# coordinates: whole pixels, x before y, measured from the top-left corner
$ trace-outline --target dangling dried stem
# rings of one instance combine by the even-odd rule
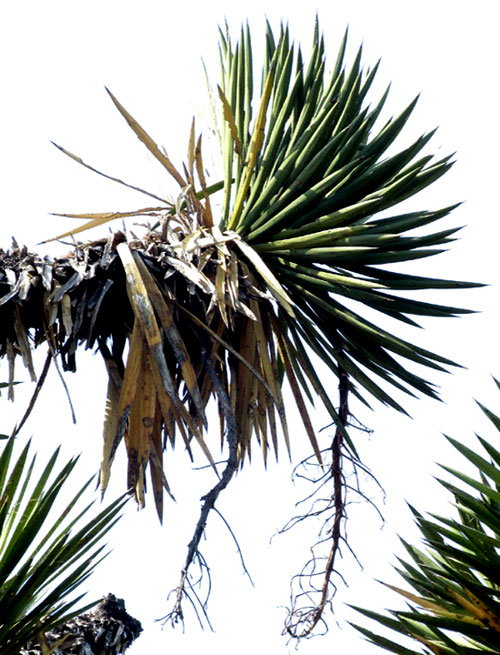
[[[293,578],[299,582],[300,592],[292,596],[292,605],[285,624],[284,632],[294,638],[299,639],[310,636],[322,618],[325,607],[330,604],[336,589],[331,577],[336,573],[335,564],[336,558],[340,551],[344,523],[346,518],[346,493],[347,487],[343,465],[344,443],[344,436],[349,417],[349,378],[345,369],[339,367],[339,400],[338,421],[330,449],[331,460],[326,471],[322,467],[322,475],[314,481],[321,484],[309,498],[313,497],[329,480],[333,486],[332,494],[326,501],[326,505],[319,510],[310,511],[305,515],[291,520],[282,531],[287,530],[307,517],[328,514],[322,532],[327,526],[327,536],[312,548],[312,557],[299,575]],[[330,542],[329,553],[323,571],[316,571],[318,560],[314,552],[315,547],[328,541]],[[297,606],[301,598],[307,599],[311,604],[306,607]],[[317,588],[312,580],[318,576],[322,577],[321,587]],[[305,576],[309,579],[309,589],[304,589],[302,581]],[[312,595],[321,594],[318,601],[312,601]],[[318,499],[313,502],[314,507]]]
[[[15,436],[18,434],[29,417],[35,405],[48,373],[53,356],[51,351],[49,350],[41,373],[38,379],[37,384],[31,398],[27,408],[20,422],[15,427],[11,436]]]
[[[347,514],[348,496],[353,493],[367,501],[384,520],[375,504],[365,495],[360,486],[359,473],[363,474],[380,485],[370,472],[350,450],[346,429],[350,426],[367,432],[364,426],[353,423],[349,408],[349,391],[351,382],[345,369],[339,366],[339,396],[338,419],[330,448],[321,452],[324,464],[319,464],[315,456],[310,456],[296,467],[294,477],[303,479],[315,486],[315,490],[297,504],[310,503],[306,512],[289,520],[280,533],[286,532],[303,521],[314,517],[323,519],[318,541],[311,548],[311,557],[299,573],[293,577],[291,603],[283,633],[297,640],[317,634],[317,628],[320,623],[327,629],[324,610],[331,605],[337,589],[333,579],[336,575],[343,581],[342,575],[336,566],[337,557],[341,552],[342,541],[357,561],[357,559],[345,537]],[[328,544],[327,554],[320,554],[317,550]],[[326,488],[332,489],[325,497],[321,494]],[[314,472],[310,474],[311,466]]]
[[[373,507],[383,522],[383,517],[374,502],[366,496],[361,486],[360,474],[374,482],[383,493],[381,486],[368,468],[350,451],[346,436],[346,427],[368,432],[367,428],[356,421],[349,412],[349,377],[342,367],[339,371],[339,419],[330,447],[322,452],[324,464],[320,465],[312,454],[295,468],[294,477],[313,484],[315,489],[297,504],[308,503],[310,508],[304,513],[294,517],[283,527],[282,533],[311,518],[321,518],[322,522],[318,541],[311,548],[311,556],[299,574],[292,579],[292,593],[291,606],[285,624],[284,633],[295,639],[313,636],[318,633],[318,625],[322,624],[326,632],[328,627],[324,615],[325,608],[331,605],[337,589],[333,576],[344,578],[335,564],[343,543],[358,562],[346,538],[347,507],[352,494],[359,496]],[[318,552],[323,546],[328,546],[327,555]],[[326,495],[322,495],[325,489],[332,489]],[[321,582],[316,584],[316,578]]]
[[[199,545],[205,529],[209,513],[213,510],[220,494],[228,485],[238,467],[238,460],[237,423],[232,409],[230,400],[222,385],[206,350],[203,349],[204,365],[213,385],[224,414],[226,429],[226,438],[229,452],[226,466],[218,483],[201,499],[203,503],[198,521],[195,528],[193,536],[188,546],[188,552],[178,585],[176,589],[176,598],[173,610],[161,620],[175,624],[183,620],[182,599],[188,595],[186,587],[192,587],[188,580],[189,570],[195,559],[200,557]]]

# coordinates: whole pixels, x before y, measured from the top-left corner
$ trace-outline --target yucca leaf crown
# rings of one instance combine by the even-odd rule
[[[454,364],[449,359],[407,341],[386,325],[391,318],[416,327],[415,316],[456,316],[468,310],[416,300],[408,294],[414,290],[466,288],[475,284],[408,274],[394,266],[439,253],[451,242],[457,227],[422,233],[422,229],[447,216],[456,205],[437,210],[405,211],[397,206],[441,177],[452,165],[449,157],[437,161],[422,152],[434,132],[427,133],[398,153],[393,145],[411,115],[416,99],[397,116],[378,127],[388,91],[372,106],[366,101],[379,65],[366,72],[361,65],[361,48],[348,69],[345,64],[347,33],[331,73],[327,74],[324,40],[316,23],[309,62],[291,41],[288,27],[282,26],[277,40],[268,23],[259,91],[255,91],[253,51],[248,26],[233,47],[228,30],[219,32],[222,78],[217,98],[224,179],[210,184],[202,155],[202,138],[196,136],[194,122],[189,139],[187,161],[181,171],[111,93],[110,97],[135,134],[182,189],[175,202],[100,172],[58,145],[70,158],[106,177],[155,199],[156,205],[133,211],[67,215],[89,220],[61,236],[74,235],[117,218],[150,217],[155,223],[141,238],[117,232],[104,239],[78,245],[73,253],[52,263],[18,249],[2,255],[5,273],[0,304],[5,324],[18,326],[2,335],[2,353],[20,353],[31,370],[27,331],[34,331],[36,344],[48,339],[52,352],[60,352],[65,368],[75,370],[77,346],[98,347],[108,368],[109,382],[101,479],[104,490],[116,448],[124,436],[129,454],[129,484],[143,504],[145,469],[151,465],[154,493],[160,515],[162,489],[168,489],[161,462],[163,448],[179,433],[190,454],[193,436],[211,462],[215,461],[204,438],[206,404],[214,396],[219,399],[222,435],[227,426],[222,393],[229,399],[232,414],[237,417],[238,462],[250,455],[253,435],[266,455],[271,447],[277,454],[279,421],[288,450],[290,443],[281,384],[287,379],[317,459],[322,458],[308,403],[319,397],[337,426],[339,409],[332,397],[330,380],[318,373],[315,356],[325,364],[334,381],[345,379],[348,391],[368,405],[371,396],[400,411],[406,411],[393,390],[437,396],[434,384],[416,373],[416,364],[439,371]],[[223,193],[220,211],[212,199],[220,189]],[[355,453],[354,444],[341,423],[345,440]],[[373,309],[381,314],[380,324],[369,318]],[[126,364],[122,358],[126,341],[131,343]],[[220,387],[208,373],[212,366]]]

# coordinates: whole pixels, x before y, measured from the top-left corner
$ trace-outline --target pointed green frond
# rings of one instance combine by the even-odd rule
[[[70,460],[61,469],[56,470],[57,450],[36,478],[33,462],[28,463],[29,442],[16,460],[12,461],[14,438],[10,438],[3,449],[0,461],[2,476],[0,487],[0,513],[8,519],[0,522],[0,649],[3,655],[17,655],[28,642],[36,640],[38,635],[90,608],[95,602],[83,608],[79,605],[82,595],[75,597],[74,593],[92,572],[103,556],[102,539],[117,521],[126,499],[122,497],[104,509],[89,521],[88,513],[93,503],[75,512],[75,506],[90,481],[77,491],[71,493],[57,515],[53,514],[54,503],[60,499],[73,475],[76,460]]]
[[[455,512],[452,518],[431,514],[424,516],[413,510],[416,521],[424,539],[425,551],[402,541],[414,563],[400,560],[402,567],[399,571],[409,587],[415,589],[417,593],[387,585],[411,602],[407,611],[391,611],[390,616],[358,608],[360,612],[380,625],[400,634],[404,634],[427,646],[424,653],[474,654],[497,653],[500,640],[500,518],[499,473],[500,451],[493,445],[497,440],[500,423],[492,421],[498,433],[491,439],[478,438],[480,443],[490,457],[490,461],[471,448],[449,437],[447,439],[467,461],[477,467],[479,479],[452,468],[443,466],[458,482],[458,486],[448,481],[439,481],[453,495]],[[354,626],[375,644],[384,645],[392,652],[399,652],[400,645],[360,626]],[[491,418],[497,416],[481,405],[485,414]]]

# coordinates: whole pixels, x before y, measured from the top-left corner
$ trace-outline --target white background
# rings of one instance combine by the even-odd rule
[[[175,193],[175,187],[126,126],[103,90],[105,84],[179,165],[184,158],[192,114],[205,131],[206,91],[200,58],[204,58],[215,84],[218,80],[217,27],[226,17],[235,37],[243,20],[250,20],[257,59],[266,14],[275,30],[283,18],[307,54],[317,9],[332,66],[346,25],[350,28],[350,57],[363,41],[365,67],[383,59],[372,101],[393,80],[385,116],[396,114],[419,92],[422,97],[399,143],[403,148],[423,132],[441,126],[427,150],[440,156],[457,151],[454,169],[414,202],[415,209],[434,209],[465,200],[445,225],[466,225],[450,252],[412,266],[417,273],[490,283],[488,288],[425,296],[481,312],[461,319],[427,320],[424,331],[410,331],[407,337],[469,368],[434,378],[441,386],[443,403],[419,399],[405,404],[413,420],[375,405],[372,413],[360,410],[358,416],[374,433],[358,436],[360,453],[386,491],[386,501],[367,480],[365,489],[386,516],[384,528],[375,512],[363,504],[350,507],[349,540],[364,568],[360,569],[347,552],[341,566],[350,588],[339,587],[328,634],[299,645],[300,653],[344,652],[359,655],[376,652],[345,623],[357,618],[343,603],[349,602],[380,610],[400,603],[373,579],[400,582],[392,570],[399,547],[395,532],[410,540],[418,539],[405,499],[423,511],[447,511],[447,498],[432,477],[437,471],[434,461],[460,463],[440,433],[444,432],[473,444],[473,430],[495,437],[472,399],[476,398],[494,409],[500,406],[491,375],[500,376],[498,333],[498,68],[497,2],[481,0],[474,3],[438,0],[415,3],[396,1],[317,2],[309,7],[280,1],[181,3],[144,1],[30,2],[2,3],[0,10],[1,103],[0,108],[0,247],[8,248],[11,236],[39,252],[64,252],[64,248],[35,244],[73,226],[71,220],[48,216],[48,212],[128,211],[145,205],[141,196],[96,176],[66,158],[48,142],[52,139],[100,169],[159,194]],[[268,540],[295,513],[294,504],[308,490],[290,483],[291,468],[285,456],[265,473],[257,454],[221,498],[220,508],[237,536],[256,587],[243,575],[233,541],[217,515],[210,518],[203,550],[211,567],[214,587],[208,610],[215,632],[201,631],[188,607],[185,634],[153,622],[172,608],[165,598],[176,583],[199,508],[199,497],[214,483],[209,473],[193,472],[182,450],[167,455],[166,469],[178,503],[167,502],[163,528],[158,525],[152,504],[139,514],[131,503],[123,520],[109,538],[113,552],[88,584],[93,598],[111,592],[125,599],[128,611],[142,621],[145,632],[129,652],[133,655],[170,652],[293,653],[295,646],[280,635],[291,575],[303,565],[317,525]],[[34,435],[38,450],[50,452],[62,440],[65,455],[82,452],[80,471],[82,480],[97,469],[106,378],[100,360],[81,354],[77,376],[66,376],[77,411],[78,425],[72,426],[61,385],[53,375],[23,436]],[[13,409],[2,397],[2,431],[8,431],[30,396],[27,383]],[[307,454],[307,437],[292,415],[294,463]],[[110,498],[124,489],[124,464],[117,461]],[[315,428],[324,426],[324,417],[317,413]],[[19,368],[18,379],[28,378]]]

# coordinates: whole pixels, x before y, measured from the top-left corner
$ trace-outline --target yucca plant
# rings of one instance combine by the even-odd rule
[[[236,471],[259,445],[266,461],[270,449],[278,456],[280,424],[287,453],[291,448],[282,389],[287,381],[318,462],[322,463],[322,450],[330,448],[336,510],[332,567],[344,515],[342,453],[357,457],[355,445],[347,431],[350,394],[368,405],[373,398],[400,411],[406,411],[394,391],[437,397],[434,384],[417,373],[418,364],[439,372],[454,364],[446,358],[407,341],[385,325],[387,318],[417,326],[413,316],[456,316],[467,310],[420,301],[408,296],[414,290],[467,288],[474,284],[406,274],[386,266],[438,254],[458,229],[422,230],[447,216],[453,208],[406,212],[397,206],[441,177],[452,165],[449,157],[436,161],[423,151],[433,131],[396,153],[387,155],[411,115],[416,99],[401,114],[378,125],[387,92],[371,106],[366,99],[378,68],[363,70],[360,50],[349,68],[345,63],[346,39],[342,43],[331,74],[327,74],[324,42],[317,24],[308,63],[283,26],[277,39],[267,24],[260,82],[256,84],[250,32],[245,27],[234,46],[227,30],[219,33],[222,77],[216,96],[221,115],[218,130],[225,179],[210,182],[202,157],[202,140],[192,125],[185,164],[181,171],[111,93],[111,99],[134,133],[180,187],[173,201],[102,173],[59,145],[60,150],[82,165],[154,199],[155,204],[136,211],[63,215],[86,221],[56,238],[62,239],[118,218],[151,217],[153,225],[138,236],[118,231],[96,241],[77,243],[69,255],[52,261],[17,247],[0,255],[0,352],[7,355],[12,366],[19,352],[34,376],[29,343],[49,343],[48,363],[59,353],[65,369],[75,370],[77,347],[98,348],[105,361],[109,375],[100,488],[106,489],[114,454],[123,438],[128,452],[128,483],[141,507],[145,501],[145,474],[149,467],[156,510],[162,519],[164,490],[170,493],[162,462],[164,449],[179,437],[191,457],[196,441],[215,470],[214,445],[206,442],[206,406],[213,397],[219,405],[221,443],[227,446],[228,461],[215,488],[207,495],[184,569],[185,574],[195,556],[210,508]],[[309,408],[316,398],[324,405],[336,427],[334,439],[319,444]],[[363,307],[380,312],[380,325],[364,314]],[[331,375],[330,381],[317,373],[318,358]],[[339,384],[338,402],[332,396],[331,383]],[[220,190],[223,198],[216,205],[213,194]],[[316,614],[305,621],[315,625]]]
[[[458,482],[439,481],[454,497],[455,518],[431,514],[423,515],[412,509],[423,538],[423,549],[402,541],[411,559],[407,561],[400,559],[399,572],[411,590],[386,585],[409,600],[407,609],[383,614],[370,610],[357,608],[365,615],[401,635],[413,638],[419,647],[417,651],[360,626],[356,626],[371,642],[390,652],[406,655],[425,653],[442,655],[499,654],[500,650],[500,451],[493,445],[498,434],[494,432],[491,439],[478,438],[479,445],[485,451],[483,456],[452,438],[447,438],[467,461],[477,468],[477,475],[473,477],[446,466],[441,466]],[[480,404],[483,411],[500,433],[500,417]]]
[[[105,556],[104,537],[118,520],[126,498],[120,498],[89,519],[92,503],[82,507],[81,502],[91,481],[76,491],[70,491],[63,505],[57,505],[68,492],[77,460],[73,458],[60,468],[57,464],[58,450],[53,454],[44,468],[37,474],[35,466],[36,456],[30,457],[30,442],[14,458],[15,439],[11,437],[4,445],[0,457],[0,652],[4,655],[18,655],[29,642],[46,644],[45,633],[96,605],[97,601],[82,606],[80,602],[85,594],[81,592],[81,586]],[[63,644],[63,637],[57,645]]]

